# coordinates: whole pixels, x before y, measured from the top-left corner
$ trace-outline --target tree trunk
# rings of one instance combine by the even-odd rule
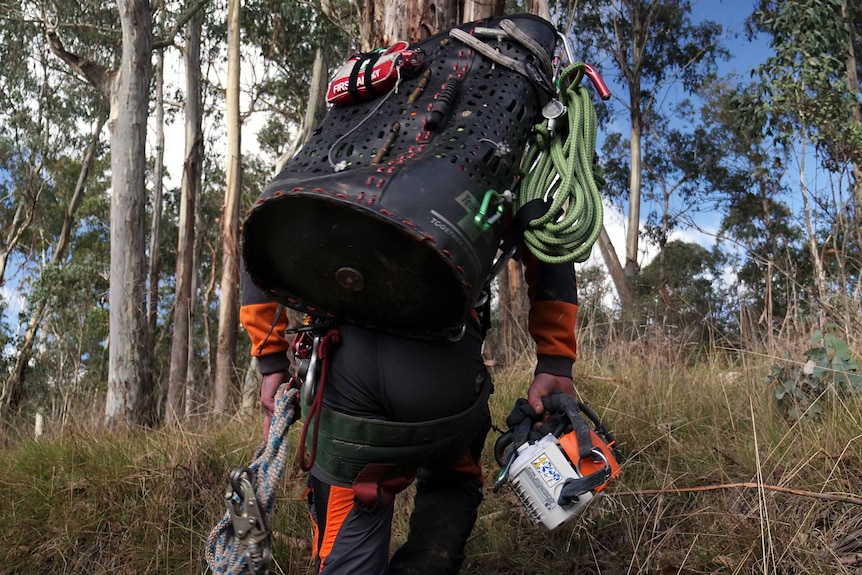
[[[5,382],[0,407],[0,420],[7,420],[7,416],[17,411],[23,392],[27,369],[40,325],[46,308],[45,302],[41,301],[35,306],[28,321],[28,326],[11,373]],[[75,224],[75,214],[83,198],[86,185],[91,173],[99,140],[99,136],[106,120],[103,116],[95,123],[90,143],[85,151],[75,189],[67,207],[61,232],[48,267],[57,267],[66,256]]]
[[[859,94],[858,64],[855,52],[855,29],[852,24],[847,1],[842,0],[842,14],[847,32],[847,49],[846,66],[848,82],[848,90],[850,94]],[[853,213],[854,218],[851,227],[855,232],[857,245],[862,245],[862,167],[856,157],[857,161],[852,162],[854,206]],[[852,120],[857,127],[862,123],[862,106],[857,99],[852,109]],[[862,281],[857,281],[857,291]]]
[[[388,46],[399,40],[415,42],[458,24],[503,13],[505,3],[501,0],[490,0],[485,2],[478,0],[468,0],[462,3],[455,0],[446,0],[439,2],[432,0],[408,0],[402,3],[383,0],[365,0],[362,31],[362,48],[367,51],[382,46]]]
[[[111,110],[111,161],[112,179],[110,224],[111,232],[109,351],[108,387],[105,408],[105,419],[109,426],[127,422],[145,423],[149,415],[148,399],[151,389],[151,359],[147,352],[145,235],[144,231],[146,195],[145,183],[148,94],[151,73],[152,27],[149,2],[145,0],[117,0],[122,33],[122,53],[118,69],[109,75]]]
[[[241,182],[241,153],[239,101],[239,75],[240,69],[239,48],[239,36],[240,0],[228,0],[228,56],[226,100],[226,119],[227,141],[226,193],[222,217],[222,273],[220,287],[220,304],[214,396],[214,412],[223,413],[227,410],[228,395],[234,381],[238,323],[239,266],[238,241],[239,205]]]
[[[621,309],[630,310],[634,308],[634,297],[628,283],[625,278],[625,273],[610,239],[605,227],[602,227],[597,243],[599,247],[602,257],[608,269],[612,282],[616,288],[617,294],[620,299]]]
[[[197,14],[189,22],[188,40],[185,52],[187,95],[185,106],[185,156],[181,191],[177,254],[175,307],[167,399],[165,407],[165,419],[167,423],[176,422],[184,412],[183,402],[187,377],[190,347],[192,290],[194,270],[195,222],[196,201],[201,182],[203,158],[203,148],[200,67],[201,17]]]
[[[627,286],[631,293],[638,270],[639,229],[640,217],[642,149],[641,143],[642,133],[642,116],[640,108],[641,103],[639,93],[640,87],[639,82],[630,88],[630,96],[632,104],[631,113],[631,128],[630,145],[631,165],[629,199],[629,210],[626,234],[626,259],[624,267],[625,278]],[[631,311],[624,308],[623,311]]]
[[[148,276],[149,293],[148,304],[148,330],[153,341],[151,345],[152,352],[155,357],[155,336],[156,332],[159,301],[160,252],[159,243],[161,228],[163,201],[163,184],[165,137],[164,102],[164,52],[158,52],[155,68],[155,118],[156,136],[153,181],[152,209],[152,221],[151,219]]]
[[[469,22],[492,16],[503,15],[505,8],[505,0],[464,0],[463,13],[461,17],[461,22]],[[542,7],[535,6],[536,2],[534,2],[533,12],[542,15]],[[547,8],[547,3],[545,0],[543,8]]]
[[[5,231],[5,237],[0,238],[0,274],[0,287],[5,283],[5,270],[8,264],[9,257],[17,246],[23,234],[32,222],[36,213],[36,201],[29,202],[20,201],[16,207],[16,211],[9,229]]]

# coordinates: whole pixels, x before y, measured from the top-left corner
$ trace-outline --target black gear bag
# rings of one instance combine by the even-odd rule
[[[535,16],[521,15],[469,23],[458,27],[501,57],[483,55],[475,45],[446,31],[410,47],[404,54],[411,66],[400,67],[396,84],[374,99],[332,106],[316,132],[264,191],[249,212],[243,226],[243,256],[249,276],[266,293],[288,307],[333,319],[410,335],[438,335],[458,330],[466,321],[487,280],[512,212],[505,192],[516,188],[519,164],[533,126],[541,120],[541,108],[550,96],[549,67],[558,36],[550,23]],[[373,78],[358,65],[350,84]],[[517,39],[522,32],[533,42]],[[509,35],[513,24],[519,34]]]

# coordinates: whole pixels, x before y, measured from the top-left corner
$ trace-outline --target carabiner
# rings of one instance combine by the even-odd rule
[[[319,349],[322,337],[317,333],[314,333],[312,341],[310,358],[299,360],[298,377],[302,382],[301,395],[302,402],[309,406],[313,401],[317,391],[317,378],[319,370]]]

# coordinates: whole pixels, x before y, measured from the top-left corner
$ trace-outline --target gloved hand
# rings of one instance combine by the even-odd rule
[[[289,381],[290,376],[287,370],[264,375],[261,382],[260,395],[260,404],[264,412],[263,431],[263,440],[266,441],[274,412],[275,406],[275,398],[280,385],[285,382]]]

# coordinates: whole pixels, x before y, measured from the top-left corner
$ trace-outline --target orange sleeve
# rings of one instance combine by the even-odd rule
[[[288,370],[290,366],[290,360],[287,353],[290,348],[290,342],[286,339],[285,331],[289,326],[289,319],[282,306],[276,302],[266,297],[252,281],[244,270],[242,276],[242,305],[240,311],[240,323],[246,331],[251,341],[251,356],[258,358],[258,369],[263,375]]]
[[[550,373],[556,375],[571,377],[572,367],[577,355],[577,345],[575,331],[578,309],[576,277],[573,264],[550,264],[538,261],[528,250],[523,250],[522,259],[524,265],[530,303],[530,309],[528,317],[528,330],[536,345],[537,363],[536,372]]]
[[[249,336],[251,343],[251,355],[258,358],[276,353],[285,352],[291,347],[285,336],[285,331],[289,326],[287,315],[275,301],[262,303],[242,305],[240,312],[240,321]]]

